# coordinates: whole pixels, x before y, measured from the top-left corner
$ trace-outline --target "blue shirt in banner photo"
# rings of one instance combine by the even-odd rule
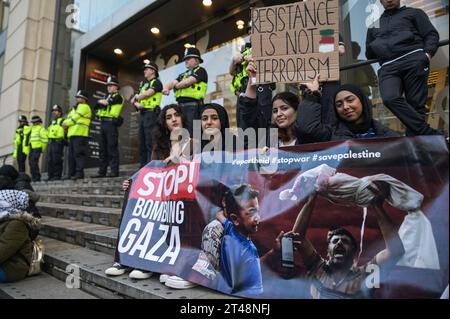
[[[222,241],[220,256],[220,261],[221,277],[218,281],[218,285],[217,289],[226,293],[242,295],[257,295],[263,292],[262,278],[260,262],[259,256],[256,248],[252,241],[246,238],[236,231],[232,222],[227,218],[224,223],[224,235]]]

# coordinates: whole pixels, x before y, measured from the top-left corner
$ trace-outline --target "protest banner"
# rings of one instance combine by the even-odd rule
[[[258,84],[265,83],[294,83],[312,81],[318,73],[323,81],[332,81],[339,80],[339,54],[338,50],[339,34],[339,5],[338,0],[309,0],[290,4],[258,8],[253,8],[251,13],[252,25],[251,41],[252,45],[252,56],[255,60],[257,71],[255,79]]]
[[[449,204],[448,150],[444,138],[435,136],[358,140],[312,144],[279,149],[277,157],[257,158],[259,152],[248,151],[247,158],[225,163],[205,163],[200,160],[168,166],[155,160],[133,176],[132,184],[120,227],[116,261],[129,267],[178,276],[195,283],[230,295],[257,298],[438,298],[448,284],[449,247],[448,228]],[[269,162],[277,162],[278,170],[272,174],[261,174],[260,166]],[[347,267],[349,272],[338,280],[329,274],[341,267]],[[292,230],[304,234],[303,238],[282,235]],[[333,234],[328,231],[342,226],[348,233]]]

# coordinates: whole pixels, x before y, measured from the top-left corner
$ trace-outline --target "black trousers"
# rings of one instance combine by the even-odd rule
[[[100,138],[100,162],[99,175],[106,175],[108,166],[110,167],[112,174],[119,174],[119,160],[118,139],[119,135],[118,128],[113,122],[109,122],[101,121]]]
[[[429,72],[429,60],[424,52],[417,52],[397,61],[382,67],[378,72],[380,93],[384,104],[407,128],[407,135],[436,135],[441,134],[426,123],[425,118],[426,114],[425,105],[428,93],[428,88],[427,83]]]
[[[140,120],[139,132],[140,150],[140,166],[141,168],[148,164],[151,160],[151,156],[153,148],[152,139],[152,131],[156,122],[157,118],[157,114],[154,110],[149,110],[144,112],[141,111]]]
[[[197,102],[193,101],[191,102],[180,102],[178,103],[181,107],[186,118],[186,122],[187,127],[186,128],[189,132],[190,136],[193,137],[193,134],[194,120],[199,120],[202,110],[203,104],[202,100]]]
[[[23,153],[22,148],[22,146],[19,146],[17,156],[17,160],[19,171],[25,173],[26,169],[26,163],[27,155]]]
[[[29,163],[33,182],[41,181],[41,177],[39,165],[39,161],[42,151],[42,149],[31,149],[29,157]]]
[[[88,137],[82,137],[74,136],[69,139],[69,176],[72,177],[84,178],[84,172],[85,164],[88,148]]]
[[[48,155],[48,179],[61,179],[62,175],[63,167],[64,140],[51,140],[49,141],[47,157]]]

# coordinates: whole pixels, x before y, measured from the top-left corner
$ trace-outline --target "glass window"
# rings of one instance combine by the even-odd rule
[[[7,29],[7,25],[8,27],[9,11],[9,2],[5,1],[2,1],[0,5],[0,33]]]
[[[133,0],[110,0],[106,1],[102,0],[75,0],[74,3],[79,9],[79,14],[80,22],[78,26],[79,31],[86,32],[92,29],[100,23],[105,19],[113,14],[125,5],[131,2]]]

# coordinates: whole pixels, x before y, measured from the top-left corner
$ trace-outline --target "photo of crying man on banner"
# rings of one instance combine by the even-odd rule
[[[289,299],[406,298],[439,298],[448,285],[448,215],[448,150],[443,137],[425,136],[412,138],[390,138],[323,143],[283,148],[271,161],[279,166],[273,173],[262,172],[259,162],[250,159],[219,163],[190,162],[168,166],[155,162],[150,163],[134,176],[120,227],[116,261],[129,267],[178,276],[193,283],[236,297]]]

